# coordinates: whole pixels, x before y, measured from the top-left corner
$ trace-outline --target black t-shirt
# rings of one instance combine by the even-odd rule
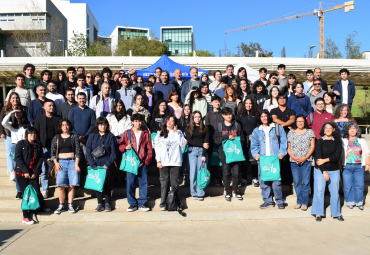
[[[286,122],[291,118],[289,117],[294,116],[296,115],[295,111],[287,107],[286,108],[284,112],[281,111],[279,106],[276,108],[271,110],[270,114],[272,115],[276,115],[278,119],[284,122]],[[285,132],[288,132],[289,130],[289,128],[288,127],[284,127]]]
[[[46,117],[46,125],[47,135],[45,143],[45,147],[47,148],[51,148],[51,142],[53,138],[56,134],[55,125],[55,118],[54,116],[50,118],[48,117]]]
[[[248,136],[252,134],[253,130],[257,127],[258,124],[257,119],[258,121],[258,116],[255,116],[250,113],[243,116],[241,115],[243,114],[239,114],[236,116],[236,120],[242,125],[243,130],[243,134],[245,138],[245,142],[249,140]]]
[[[202,156],[205,156],[207,152],[207,149],[203,148],[203,144],[205,143],[209,143],[209,133],[208,128],[206,128],[206,132],[202,135],[199,134],[200,130],[200,128],[199,126],[195,126],[194,129],[193,134],[194,135],[190,136],[190,132],[187,130],[185,130],[185,135],[188,142],[189,147],[198,147],[202,148]]]

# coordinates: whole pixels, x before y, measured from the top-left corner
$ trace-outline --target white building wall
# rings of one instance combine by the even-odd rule
[[[68,22],[68,43],[72,39],[75,33],[79,34],[81,33],[86,36],[87,34],[87,15],[89,15],[89,37],[91,42],[94,42],[94,25],[98,31],[98,23],[94,16],[88,7],[86,3],[72,3],[68,0],[51,0],[63,14],[66,18]]]

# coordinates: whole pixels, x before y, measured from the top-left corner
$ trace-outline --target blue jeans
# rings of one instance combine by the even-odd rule
[[[269,181],[265,182],[261,180],[261,173],[259,161],[258,162],[258,177],[260,185],[262,197],[265,203],[270,204],[274,204],[274,202],[272,196],[271,188],[272,188],[276,202],[279,205],[284,203],[285,201],[283,198],[281,185],[281,181]]]
[[[361,166],[361,164],[348,164],[344,167],[343,174],[343,178],[344,194],[347,206],[361,206],[363,205],[364,179],[364,170]]]
[[[129,204],[132,205],[138,205],[139,207],[143,205],[147,202],[148,198],[147,199],[148,187],[147,171],[147,167],[144,163],[143,165],[139,167],[138,171],[138,175],[137,175],[139,183],[139,199],[136,199],[135,195],[136,187],[136,175],[135,175],[131,173],[127,172],[126,178],[127,182],[127,199]]]
[[[203,148],[197,147],[189,147],[188,150],[188,159],[190,167],[189,182],[190,180],[190,188],[191,196],[204,197],[205,195],[205,189],[199,189],[198,185],[197,184],[197,174],[202,168],[202,162],[201,160],[202,156]],[[207,153],[206,155],[206,159],[205,166],[207,163]]]
[[[310,189],[310,185],[311,165],[311,161],[306,161],[302,164],[298,164],[294,162],[291,162],[291,169],[293,177],[294,186],[297,196],[297,204],[304,205],[308,205]]]
[[[5,146],[6,152],[7,171],[10,172],[14,169],[13,166],[13,160],[11,156],[11,148],[12,144],[11,140],[11,136],[6,136],[4,139]]]
[[[44,161],[42,165],[41,181],[42,191],[48,191],[49,186],[48,181],[48,174],[46,164],[47,164],[46,161],[49,157],[50,158],[51,149],[49,148],[44,148]]]
[[[324,197],[326,182],[324,179],[323,174],[318,168],[314,168],[314,196],[311,211],[311,215],[317,215],[324,216]],[[328,171],[329,177],[329,182],[328,180],[330,195],[330,199],[331,217],[337,217],[341,215],[340,208],[339,184],[340,180],[340,169],[335,171]]]
[[[75,169],[75,160],[66,160],[60,157],[59,162],[62,166],[62,167],[61,171],[56,171],[56,185],[57,187],[70,185],[71,186],[79,186],[80,180],[80,173],[77,173]]]

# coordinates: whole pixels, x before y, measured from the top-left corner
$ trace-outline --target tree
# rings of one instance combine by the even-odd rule
[[[70,56],[83,56],[87,55],[87,51],[89,46],[90,46],[90,42],[87,36],[82,34],[83,33],[78,34],[73,31],[73,36],[69,42],[69,48],[68,52]]]
[[[255,52],[258,51],[259,51],[259,56],[262,57],[271,57],[273,56],[273,52],[262,49],[261,45],[258,43],[256,43],[250,42],[249,45],[242,42],[241,45],[239,45],[237,46],[238,52],[237,56],[244,57],[255,57]]]
[[[325,49],[324,54],[324,58],[333,59],[339,59],[343,58],[343,57],[342,53],[338,50],[338,46],[337,45],[331,38],[327,38],[326,41]]]
[[[131,49],[132,51],[132,56],[160,56],[164,54],[169,54],[169,48],[168,43],[165,42],[163,43],[157,40],[149,40],[145,37],[137,37],[126,39],[123,36],[119,38],[116,52],[114,54],[117,56],[128,56]]]
[[[359,32],[355,31],[352,33],[347,35],[347,37],[345,40],[345,46],[346,58],[349,59],[361,59],[362,57],[361,50],[361,46],[362,46],[360,42],[356,42],[355,39],[358,33]]]
[[[196,56],[201,57],[215,57],[215,55],[213,51],[212,53],[207,50],[206,51],[202,50],[198,50],[197,52],[196,50]],[[193,53],[191,52],[187,55],[189,56],[193,56]]]
[[[90,56],[110,56],[112,55],[110,46],[99,40],[98,40],[91,44],[90,44],[87,50],[87,55]]]

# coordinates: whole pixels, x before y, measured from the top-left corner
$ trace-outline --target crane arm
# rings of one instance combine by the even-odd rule
[[[281,22],[291,20],[308,16],[315,15],[315,13],[313,12],[307,12],[307,13],[295,15],[283,18],[273,20],[248,26],[236,29],[233,29],[225,31],[225,34],[232,33],[230,32],[235,32],[243,30],[247,30],[249,29],[258,27],[267,25]]]

